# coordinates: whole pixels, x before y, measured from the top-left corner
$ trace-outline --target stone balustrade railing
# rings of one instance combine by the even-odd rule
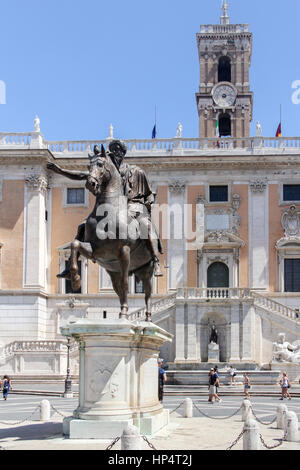
[[[213,25],[207,24],[209,25],[201,25],[200,28],[200,33],[239,33],[248,32],[249,30],[249,25],[247,24],[238,24],[218,25]]]
[[[138,139],[124,140],[128,150],[127,156],[148,156],[160,154],[167,155],[178,154],[183,155],[198,152],[216,151],[219,152],[231,150],[242,151],[245,153],[263,149],[267,152],[284,149],[288,149],[293,153],[300,153],[300,137],[269,138],[263,137],[256,137],[252,138],[228,138],[220,139],[214,138],[210,139],[190,138],[156,139],[146,139],[142,140]],[[71,156],[74,158],[77,154],[82,157],[91,152],[95,144],[102,145],[106,145],[110,142],[107,140],[87,141],[66,141],[44,142],[48,149],[57,156],[66,157]]]
[[[128,157],[133,156],[148,156],[160,154],[166,155],[179,154],[184,156],[192,153],[199,152],[215,151],[221,153],[230,150],[245,153],[249,152],[253,153],[256,149],[260,151],[263,149],[267,152],[288,150],[292,153],[300,153],[300,137],[283,137],[279,138],[273,137],[230,138],[224,138],[220,139],[216,138],[181,138],[175,137],[170,139],[125,139],[124,141],[128,149]],[[11,148],[21,149],[40,148],[49,149],[55,156],[73,158],[77,156],[82,158],[86,157],[88,153],[92,151],[94,144],[107,145],[111,139],[88,140],[76,141],[46,141],[40,133],[34,132],[27,133],[0,133],[0,149]]]
[[[21,147],[26,148],[30,148],[32,133],[0,133],[0,149],[2,148]]]
[[[152,314],[158,313],[159,311],[164,310],[171,307],[175,305],[176,297],[176,293],[173,293],[153,303],[152,304]],[[132,312],[127,316],[130,321],[139,320],[143,320],[146,316],[146,309],[145,307]]]
[[[258,306],[277,313],[294,320],[298,319],[296,312],[293,308],[286,306],[275,301],[256,292],[252,292],[252,296],[254,299],[254,304]]]
[[[15,341],[5,346],[3,350],[3,354],[7,357],[12,355],[16,353],[16,352],[20,353],[25,352],[49,352],[60,351],[65,348],[67,342],[63,341]]]
[[[180,300],[185,299],[195,299],[214,300],[237,299],[243,299],[251,297],[250,289],[244,288],[178,288],[176,298]]]
[[[275,301],[248,288],[178,288],[177,291],[152,304],[152,315],[175,305],[177,299],[179,301],[193,300],[206,301],[210,300],[215,301],[222,301],[230,299],[247,300],[253,300],[254,305],[270,310],[291,319],[296,320],[298,319],[296,311],[290,307],[286,306]],[[135,311],[129,314],[129,319],[132,320],[144,319],[146,315],[146,307]]]

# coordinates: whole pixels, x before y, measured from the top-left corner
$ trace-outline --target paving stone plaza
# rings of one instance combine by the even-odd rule
[[[62,433],[62,423],[63,417],[71,415],[78,402],[77,398],[69,399],[47,396],[46,389],[43,395],[27,395],[11,394],[8,402],[0,402],[0,445],[2,449],[13,450],[104,450],[111,444],[112,440],[93,440],[79,439],[75,441],[65,439]],[[207,402],[206,389],[201,389],[201,396],[190,396],[195,405],[192,418],[184,418],[184,411],[183,402],[187,396],[166,396],[164,400],[164,407],[170,410],[171,416],[170,425],[147,440],[159,451],[168,450],[226,450],[232,445],[242,432],[244,425],[240,408],[243,401],[240,387],[234,387],[234,391],[228,396],[223,396],[223,401],[212,405]],[[274,450],[300,450],[300,442],[281,442],[285,431],[277,428],[276,414],[278,406],[283,403],[287,406],[289,411],[294,411],[300,420],[299,402],[300,398],[300,387],[295,387],[292,394],[293,398],[283,402],[279,401],[280,392],[277,386],[262,390],[259,386],[256,390],[258,396],[254,396],[251,400],[255,415],[259,421],[259,431],[266,446],[270,447],[277,446]],[[48,421],[40,421],[40,412],[38,407],[44,399],[50,401],[51,415]],[[243,436],[233,447],[231,451],[243,449]],[[141,449],[151,450],[147,442],[143,440]],[[119,440],[111,450],[120,450],[121,444]],[[45,389],[45,386],[39,386],[39,390]],[[261,450],[268,450],[262,444]],[[269,396],[259,396],[261,394],[269,394]],[[28,390],[32,390],[32,386],[28,386]],[[240,393],[234,397],[233,393]]]

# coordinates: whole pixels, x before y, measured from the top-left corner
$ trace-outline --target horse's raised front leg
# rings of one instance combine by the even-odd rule
[[[120,318],[124,317],[127,318],[128,310],[128,290],[129,282],[128,280],[129,276],[130,254],[130,247],[126,246],[121,248],[120,253],[121,278],[120,279],[120,299],[121,307]]]
[[[81,279],[79,274],[78,261],[79,256],[81,255],[89,259],[93,259],[93,252],[92,248],[90,244],[85,242],[81,242],[76,239],[72,241],[71,246],[70,268],[71,278],[71,282],[73,291],[75,292],[79,290],[81,285]]]

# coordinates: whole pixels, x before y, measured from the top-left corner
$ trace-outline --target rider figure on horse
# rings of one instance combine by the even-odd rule
[[[154,267],[154,276],[163,276],[160,266],[158,256],[157,246],[160,253],[163,253],[161,242],[159,238],[158,233],[151,219],[151,207],[155,200],[155,195],[152,191],[147,177],[144,171],[138,166],[124,163],[124,158],[127,151],[125,144],[118,140],[112,140],[109,145],[109,156],[122,177],[124,188],[124,194],[127,198],[128,204],[128,214],[139,221],[140,232],[145,234],[146,231],[145,241],[152,256]],[[80,172],[63,170],[58,165],[50,163],[46,167],[71,179],[80,180],[87,179],[89,172]],[[75,239],[82,242],[84,241],[86,220],[79,225]],[[64,271],[57,275],[58,278],[63,278],[70,279],[70,260],[69,260]],[[89,155],[90,157],[101,154],[100,148],[96,144],[94,147],[94,155]]]

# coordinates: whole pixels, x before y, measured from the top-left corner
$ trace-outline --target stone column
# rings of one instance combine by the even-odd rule
[[[253,355],[253,348],[254,340],[253,336],[254,316],[253,305],[249,302],[243,302],[242,305],[243,310],[242,341],[242,361],[250,361],[254,360]]]
[[[231,351],[230,362],[240,361],[240,346],[239,325],[239,303],[232,303],[231,308]]]
[[[175,344],[175,362],[185,361],[185,338],[184,315],[184,303],[176,303],[176,317],[175,332],[176,330],[175,339],[176,343]]]
[[[40,175],[30,175],[25,179],[24,216],[24,255],[23,278],[23,287],[31,289],[40,288],[45,288],[46,284],[46,269],[47,249],[46,240],[45,199],[47,187],[47,182],[46,178]]]

